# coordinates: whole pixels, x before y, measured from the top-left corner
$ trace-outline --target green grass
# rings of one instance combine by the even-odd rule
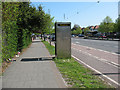
[[[55,55],[55,47],[51,45],[50,47],[50,45],[47,41],[43,41],[42,39],[42,41],[45,45],[51,55]]]
[[[2,49],[2,35],[0,33],[0,68],[2,64],[2,51],[1,53]]]
[[[68,59],[59,59],[55,58],[54,61],[56,64],[56,65],[61,73],[64,79],[67,83],[70,88],[104,88],[104,89],[108,88],[112,88],[114,87],[110,86],[99,78],[98,76],[93,75],[93,71],[89,70],[91,69],[86,68],[82,65],[77,62],[74,58]],[[54,47],[55,46],[50,46],[48,42],[44,41],[43,42],[48,50],[49,50],[50,54],[53,55],[55,54]]]
[[[2,64],[2,54],[0,52],[0,68]]]

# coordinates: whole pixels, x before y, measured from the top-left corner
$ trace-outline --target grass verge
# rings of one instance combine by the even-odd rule
[[[93,71],[89,70],[91,69],[86,68],[82,65],[77,62],[74,58],[68,59],[59,59],[55,58],[54,60],[56,64],[56,65],[61,73],[62,75],[62,76],[67,83],[68,87],[71,88],[95,88],[93,89],[98,88],[102,88],[104,89],[109,88],[113,88],[114,90],[114,88],[103,81],[97,76],[93,75]],[[55,53],[54,48],[54,46],[50,46],[48,42],[44,41],[41,42],[43,42],[50,53],[52,55],[56,54]]]
[[[51,55],[55,55],[55,47],[49,44],[48,42],[41,39],[42,41],[45,45]]]

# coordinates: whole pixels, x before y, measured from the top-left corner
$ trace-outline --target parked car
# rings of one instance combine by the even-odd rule
[[[118,31],[117,33],[109,34],[106,36],[109,38],[120,38],[120,33]]]
[[[73,37],[75,37],[75,35],[70,35]]]
[[[83,34],[79,34],[78,37],[84,37],[84,35]]]
[[[52,35],[52,41],[55,41],[55,35]]]
[[[50,40],[55,41],[55,34],[51,34],[53,35],[50,35],[48,39],[52,39]]]
[[[104,38],[105,38],[107,37],[103,34],[102,34],[96,33],[98,34],[94,34],[93,37]]]
[[[99,38],[106,38],[106,36],[104,35],[100,35]]]

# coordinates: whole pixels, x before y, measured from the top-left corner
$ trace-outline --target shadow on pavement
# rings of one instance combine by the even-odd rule
[[[38,43],[43,41],[32,41],[32,43]]]
[[[31,61],[49,61],[53,60],[54,57],[42,57],[40,58],[24,58],[20,60],[24,62]]]

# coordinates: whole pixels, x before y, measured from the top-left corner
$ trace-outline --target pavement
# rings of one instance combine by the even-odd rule
[[[65,88],[67,87],[61,75],[56,66],[56,65],[52,59],[50,59],[51,56],[43,43],[37,38],[37,39],[32,42],[31,46],[20,55],[20,57],[15,60],[6,70],[3,74],[2,79],[2,88]],[[43,58],[45,59],[42,59]]]

